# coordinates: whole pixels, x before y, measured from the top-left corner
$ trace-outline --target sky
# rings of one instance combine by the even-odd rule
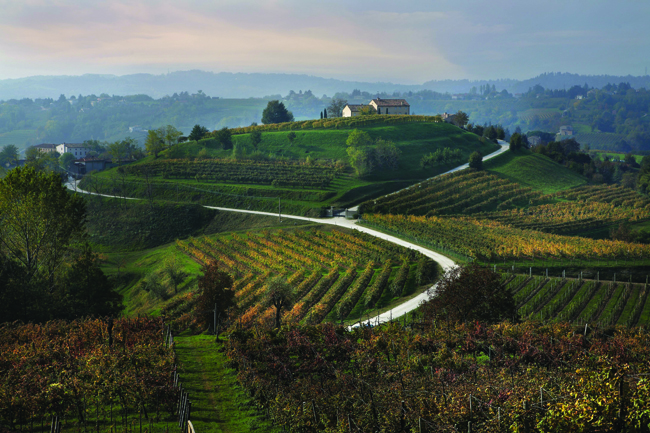
[[[324,0],[188,0],[178,1],[137,0],[119,1],[89,0],[0,0],[0,79],[42,75],[165,73],[172,71],[196,69],[217,72],[269,72],[296,73],[350,80],[419,84],[429,80],[464,79],[531,78],[543,72],[568,72],[592,75],[643,75],[650,62],[650,25],[650,2],[646,0],[458,0],[454,1],[438,0]]]

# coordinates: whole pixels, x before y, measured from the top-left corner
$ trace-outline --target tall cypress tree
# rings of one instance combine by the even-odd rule
[[[327,109],[324,109],[324,114],[323,116],[326,120],[327,118]]]

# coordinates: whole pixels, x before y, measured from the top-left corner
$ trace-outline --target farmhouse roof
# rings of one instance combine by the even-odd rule
[[[69,148],[86,148],[87,146],[83,144],[76,143],[61,143],[64,145]]]
[[[50,144],[45,143],[41,144],[35,145],[32,147],[36,148],[45,149],[55,149],[56,147],[56,145],[54,144]]]
[[[367,108],[368,106],[369,105],[357,104],[349,104],[345,105],[350,109],[351,112],[356,112],[360,111],[364,108]]]
[[[385,99],[377,98],[370,101],[375,103],[378,107],[389,107],[406,106],[410,106],[406,100],[404,99]]]

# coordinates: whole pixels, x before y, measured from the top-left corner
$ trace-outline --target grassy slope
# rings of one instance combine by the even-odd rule
[[[16,146],[19,150],[26,148],[29,141],[34,139],[38,136],[36,130],[16,130],[0,134],[0,146],[4,146],[12,144]]]
[[[192,236],[238,230],[271,227],[280,225],[277,217],[241,214],[208,209],[198,205],[188,204],[156,203],[152,208],[147,201],[128,200],[125,204],[123,200],[86,196],[88,221],[86,226],[91,240],[99,250],[114,251],[132,251],[143,250]]]
[[[215,336],[199,335],[197,336],[180,336],[175,338],[176,346],[176,351],[181,367],[180,375],[183,385],[188,391],[192,404],[191,421],[196,431],[203,433],[231,433],[248,432],[260,429],[265,432],[271,432],[275,431],[270,424],[254,407],[252,402],[236,382],[236,372],[228,368],[225,354],[220,351],[220,346],[215,341]]]
[[[547,194],[581,185],[587,183],[586,179],[577,173],[555,162],[546,156],[525,151],[518,153],[507,152],[484,163],[484,168],[491,172],[495,173],[512,181],[531,188],[541,191]]]
[[[179,287],[180,294],[194,286],[197,277],[200,273],[200,266],[176,248],[174,240],[199,235],[235,231],[244,231],[268,228],[286,228],[304,224],[294,220],[286,220],[280,223],[277,218],[258,215],[251,215],[211,210],[192,205],[168,205],[152,208],[145,202],[129,202],[127,209],[118,207],[121,201],[116,199],[88,198],[88,235],[95,243],[94,249],[102,252],[103,261],[102,270],[117,283],[117,289],[123,296],[126,307],[125,314],[130,315],[157,313],[166,301],[144,290],[140,284],[146,276],[162,269],[165,260],[173,256],[180,264],[187,277]]]

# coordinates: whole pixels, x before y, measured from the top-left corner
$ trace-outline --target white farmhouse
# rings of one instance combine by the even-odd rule
[[[406,100],[402,99],[386,99],[376,98],[371,101],[369,105],[373,106],[377,110],[377,114],[404,115],[410,115],[410,106]]]
[[[86,157],[87,153],[91,151],[91,149],[82,144],[73,144],[63,143],[56,146],[56,150],[61,156],[65,153],[70,153],[74,155],[78,159]]]
[[[355,117],[360,115],[363,109],[368,107],[368,105],[364,105],[348,104],[343,108],[342,113],[342,117]]]
[[[370,108],[372,111],[382,115],[386,114],[391,115],[410,115],[410,106],[406,100],[402,99],[387,99],[375,98],[367,105],[361,105],[349,104],[344,107],[342,111],[342,117],[355,117],[361,115],[362,110]]]

